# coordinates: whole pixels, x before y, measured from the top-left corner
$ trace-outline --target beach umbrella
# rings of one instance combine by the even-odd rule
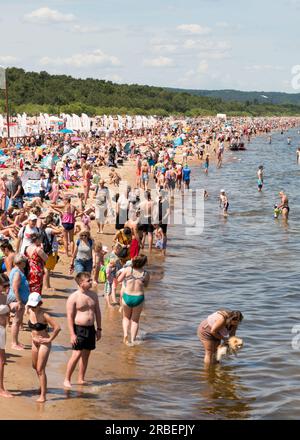
[[[67,134],[71,134],[74,133],[73,130],[67,129],[66,128],[61,130],[60,129],[59,133]]]

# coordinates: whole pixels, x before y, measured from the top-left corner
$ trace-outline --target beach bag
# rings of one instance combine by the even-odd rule
[[[105,266],[101,266],[99,273],[99,277],[98,279],[100,283],[105,283],[106,281],[106,268]]]

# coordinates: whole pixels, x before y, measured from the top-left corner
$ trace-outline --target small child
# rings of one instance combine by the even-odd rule
[[[104,264],[104,257],[107,252],[107,247],[103,247],[101,242],[100,244],[100,242],[95,245],[94,256],[94,265],[93,263],[94,269],[94,273],[93,280],[94,284],[98,284],[99,282],[99,273],[101,268]]]
[[[117,259],[115,258],[111,258],[106,268],[106,281],[104,287],[104,293],[108,306],[111,307],[117,304],[116,297],[117,274],[117,265],[116,267]],[[112,304],[110,301],[110,295],[112,298]]]
[[[165,255],[166,253],[167,239],[162,229],[159,225],[155,225],[155,228],[154,233],[156,241],[155,246],[155,248],[161,250],[162,255]]]
[[[5,352],[6,336],[6,330],[7,318],[10,312],[10,308],[7,304],[7,297],[4,292],[9,290],[9,280],[6,274],[1,274],[0,277],[0,397],[4,397],[9,398],[14,397],[12,394],[5,390],[4,385],[4,369],[6,358]]]

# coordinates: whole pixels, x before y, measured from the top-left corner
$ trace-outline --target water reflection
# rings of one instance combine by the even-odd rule
[[[205,386],[199,397],[200,399],[197,405],[201,413],[215,416],[215,418],[228,419],[232,418],[237,419],[243,419],[248,418],[252,409],[251,403],[255,401],[255,398],[250,398],[247,394],[250,390],[244,385],[242,383],[241,379],[236,372],[236,368],[231,366],[218,365],[210,368],[204,368],[200,373],[199,380],[201,382],[205,381]]]

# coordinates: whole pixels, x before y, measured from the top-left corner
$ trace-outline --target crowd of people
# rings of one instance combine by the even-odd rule
[[[61,136],[46,132],[34,138],[26,146],[16,145],[2,151],[10,157],[0,177],[0,245],[2,257],[0,275],[0,397],[13,397],[4,387],[6,325],[11,326],[11,348],[22,352],[24,346],[20,340],[20,331],[28,327],[32,335],[32,364],[40,383],[39,402],[45,402],[47,389],[46,365],[51,349],[51,344],[61,330],[57,321],[42,309],[44,291],[51,292],[51,275],[62,257],[68,263],[62,267],[63,274],[74,274],[78,288],[67,300],[66,307],[72,354],[66,368],[64,387],[70,389],[73,372],[79,365],[78,384],[84,384],[90,354],[103,334],[98,294],[103,292],[106,306],[120,311],[122,316],[123,342],[127,345],[134,345],[138,337],[139,321],[145,299],[145,290],[151,280],[147,267],[147,253],[157,252],[165,257],[167,248],[167,236],[174,194],[189,191],[192,171],[188,160],[194,158],[207,176],[211,162],[222,168],[225,143],[250,141],[251,137],[277,129],[285,130],[296,125],[296,119],[233,119],[228,123],[215,118],[181,119],[176,121],[161,119],[153,129],[111,133],[107,136],[91,133],[80,141],[72,141],[70,135]],[[233,334],[242,318],[241,312],[220,311],[210,316],[199,328],[199,336],[205,348],[205,362],[212,363],[216,348],[221,339]],[[114,224],[116,230],[111,250],[106,243],[107,223]],[[220,193],[220,205],[227,216],[229,204],[228,194],[222,189]],[[38,185],[38,193],[31,194],[27,187],[33,172]],[[129,182],[123,181],[122,172],[125,163],[132,167]],[[257,172],[259,191],[263,185],[263,166]],[[287,195],[282,194],[282,211],[288,211]],[[27,325],[23,322],[27,314],[29,318]]]

